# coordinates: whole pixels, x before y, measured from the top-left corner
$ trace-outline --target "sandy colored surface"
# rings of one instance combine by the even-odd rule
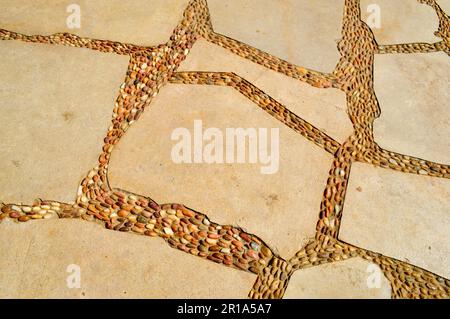
[[[2,128],[0,148],[0,190],[0,200],[6,202],[19,202],[30,203],[36,198],[51,199],[69,202],[75,200],[76,191],[81,180],[96,163],[104,135],[110,123],[111,115],[111,107],[114,103],[118,88],[122,82],[128,59],[125,57],[63,47],[1,41],[0,45],[1,65],[0,81],[2,85],[0,89],[0,107],[2,111]]]
[[[256,276],[210,263],[170,248],[160,238],[149,238],[109,231],[95,224],[74,220],[56,221],[15,225],[1,224],[0,241],[9,245],[2,246],[2,258],[0,258],[0,268],[4,270],[0,275],[0,298],[187,298],[245,298],[252,286]],[[79,265],[81,273],[81,288],[69,288],[66,281],[71,272],[66,271],[69,265]]]
[[[239,226],[261,238],[283,258],[290,259],[314,234],[332,156],[277,121],[230,87],[222,87],[167,84],[113,152],[110,168],[110,185],[151,197],[160,203],[177,202],[204,213],[214,222]],[[37,197],[67,202],[74,201],[79,182],[96,163],[111,116],[118,90],[127,69],[127,57],[67,47],[0,41],[0,118],[2,130],[0,137],[0,201],[30,203]],[[0,297],[59,298],[245,298],[256,279],[255,275],[230,269],[172,249],[160,239],[109,231],[97,225],[74,220],[19,223],[5,222],[0,225]],[[352,167],[339,238],[349,243],[409,262],[449,278],[450,180],[405,174],[357,163]],[[375,56],[375,88],[382,112],[374,127],[376,141],[386,149],[449,164],[450,137],[448,57],[442,53]],[[215,30],[299,65],[324,72],[331,72],[340,58],[335,43],[340,37],[343,1],[208,0]],[[57,32],[72,32],[81,36],[148,45],[166,42],[180,19],[188,0],[76,1],[82,7],[82,29],[71,30],[66,27],[66,1],[24,1],[0,0],[0,27],[27,34],[49,34]],[[353,131],[347,115],[345,94],[336,89],[318,89],[262,67],[200,39],[195,44],[179,71],[224,71],[238,74],[338,141],[343,142]],[[171,161],[171,131],[182,126],[191,129],[196,119],[202,119],[204,127],[280,128],[280,165],[276,175],[260,174],[260,164],[178,165]],[[293,274],[285,298],[390,298],[390,290],[383,276],[381,289],[367,289],[368,262],[355,258],[346,261],[299,270]],[[433,34],[437,27],[435,12],[414,0],[405,0],[400,7],[396,1],[378,0],[382,10],[382,29],[372,29],[380,44],[419,41],[437,41]],[[66,284],[67,268],[71,263],[81,266],[81,289],[69,289]],[[443,9],[450,13],[449,1],[440,0]],[[363,14],[371,1],[361,0]]]
[[[351,243],[401,260],[408,261],[417,266],[427,269],[445,277],[449,277],[450,250],[448,236],[450,229],[449,203],[450,193],[450,181],[446,179],[434,179],[395,172],[360,164],[353,164],[345,207],[345,213],[340,232],[340,239]]]
[[[378,276],[377,266],[361,259],[357,258],[353,258],[345,261],[323,265],[311,268],[303,269],[294,273],[285,294],[285,299],[295,299],[299,298],[304,299],[340,298],[345,299],[383,299],[390,298],[390,288],[389,283],[382,274]],[[372,286],[376,279],[380,286]],[[377,276],[375,280],[369,276]]]
[[[182,13],[189,0],[142,0],[125,2],[117,0],[99,0],[95,1],[83,0],[72,1],[59,0],[55,1],[41,0],[31,2],[26,0],[1,0],[0,5],[0,19],[3,28],[26,34],[37,34],[48,35],[59,32],[73,32],[80,36],[116,41],[149,46],[167,42],[173,30],[181,19]],[[69,29],[65,21],[70,14],[66,12],[67,6],[74,3],[81,7],[81,29]]]
[[[339,54],[336,48],[336,40],[340,38],[342,15],[342,10],[337,8],[343,8],[344,0],[334,0],[315,2],[313,8],[311,0],[290,0],[281,2],[272,0],[248,0],[244,1],[234,0],[223,1],[219,0],[214,0],[209,2],[210,9],[215,31],[234,38],[295,64],[324,72],[332,72],[339,58]]]
[[[206,214],[211,220],[221,224],[239,225],[251,233],[257,234],[285,258],[293,256],[303,245],[306,240],[314,236],[317,219],[317,213],[332,157],[320,149],[274,119],[232,88],[207,86],[167,85],[155,99],[152,106],[126,135],[112,156],[109,179],[112,186],[150,196],[159,203],[172,202],[180,203]],[[229,127],[280,128],[280,156],[279,171],[274,174],[260,174],[261,164],[176,164],[172,162],[171,151],[176,142],[170,140],[173,129],[184,127],[192,132],[195,119],[202,119],[204,129],[214,127],[224,130]]]
[[[375,121],[374,128],[374,135],[379,145],[389,150],[441,163],[450,163],[450,114],[448,110],[448,102],[450,98],[450,62],[448,57],[444,52],[421,55],[417,54],[409,55],[381,55],[376,57],[375,66],[375,88],[381,107],[382,112],[380,118]]]
[[[381,28],[371,27],[379,44],[390,44],[416,42],[435,42],[440,40],[432,34],[438,29],[438,21],[435,12],[429,7],[425,5],[419,4],[417,0],[403,0],[399,2],[387,0],[379,0],[375,1],[369,0],[361,0],[361,9],[363,20],[367,22],[373,21],[369,19],[372,12],[368,12],[368,8],[371,10],[369,6],[376,3],[379,6],[381,15]],[[448,1],[444,0],[437,1],[447,13],[449,8]],[[420,27],[417,26],[420,22]]]

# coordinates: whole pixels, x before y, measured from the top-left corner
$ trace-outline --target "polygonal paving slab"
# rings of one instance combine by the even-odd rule
[[[1,41],[0,46],[0,68],[4,71],[0,72],[0,109],[2,113],[2,132],[0,138],[0,201],[31,203],[35,198],[54,199],[69,202],[75,200],[76,191],[81,180],[96,163],[104,135],[110,123],[112,106],[126,69],[127,61],[126,57],[64,47]]]
[[[1,225],[0,240],[2,244],[2,258],[0,258],[0,280],[1,284],[0,298],[187,298],[245,298],[256,279],[255,275],[217,265],[175,250],[167,246],[161,239],[144,237],[108,231],[97,225],[75,220],[52,221],[12,225],[5,223]],[[74,270],[71,265],[80,266],[80,288],[69,288],[67,282]]]
[[[438,53],[399,55],[377,55],[375,61],[375,90],[380,103],[381,117],[374,122],[374,133],[377,143],[385,149],[421,158],[432,161],[446,164],[450,163],[450,114],[448,110],[448,102],[450,98],[450,64],[449,57],[443,52]]]
[[[344,261],[298,270],[292,276],[284,297],[287,299],[320,299],[331,298],[354,299],[383,299],[390,298],[391,294],[391,289],[389,283],[377,266],[371,263],[358,258],[354,258]]]
[[[0,18],[2,28],[26,34],[36,34],[49,35],[54,33],[67,32],[75,33],[80,36],[117,41],[139,45],[156,45],[167,42],[177,24],[181,20],[183,11],[186,7],[188,0],[139,0],[135,1],[105,0],[90,1],[86,0],[78,0],[74,3],[63,0],[55,0],[50,2],[45,0],[30,1],[24,0],[1,0],[0,5]],[[81,28],[70,29],[67,25],[66,21],[73,11],[67,12],[67,7],[72,4],[80,5]]]
[[[450,274],[448,266],[450,262],[450,248],[448,244],[448,235],[450,231],[450,212],[449,208],[450,188],[450,180],[426,177],[377,168],[361,164],[353,164],[339,237],[346,242],[408,262],[448,278]]]
[[[272,0],[229,0],[225,1],[217,0],[208,1],[215,31],[258,48],[290,62],[324,72],[332,72],[340,56],[336,47],[336,40],[340,38],[343,8],[344,0],[331,0],[324,2],[316,2],[313,7],[309,0],[300,0],[283,2]]]
[[[382,0],[361,0],[361,8],[362,20],[368,23],[372,30],[377,40],[379,45],[415,42],[436,42],[440,40],[432,34],[438,29],[438,18],[432,8],[426,5],[418,3],[418,0],[404,0],[400,1]],[[380,16],[380,28],[373,26],[373,14],[378,10],[373,8],[378,5]],[[438,2],[445,5],[446,0]],[[445,10],[445,6],[441,7]]]
[[[185,85],[170,85],[163,88],[150,107],[127,133],[117,147],[110,163],[109,178],[111,186],[150,196],[159,203],[170,202],[180,203],[206,214],[212,221],[222,224],[238,225],[258,236],[286,258],[293,256],[307,239],[314,236],[320,203],[332,158],[329,154],[273,118],[232,88],[223,87]],[[171,140],[171,133],[178,128],[188,128],[193,136],[193,126],[196,119],[202,120],[204,129],[215,127],[221,129],[225,133],[225,128],[279,128],[279,170],[273,174],[260,174],[260,164],[175,164],[171,158],[171,151],[176,142]]]

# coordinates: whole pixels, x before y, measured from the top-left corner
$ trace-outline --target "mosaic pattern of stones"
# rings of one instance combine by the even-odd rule
[[[439,27],[435,34],[440,40],[434,43],[412,43],[392,45],[379,45],[370,29],[362,19],[359,0],[345,0],[342,33],[338,46],[340,58],[334,70],[328,74],[295,65],[233,39],[214,32],[206,0],[191,0],[184,12],[182,20],[175,29],[167,43],[152,47],[137,46],[132,44],[86,38],[66,33],[59,33],[48,36],[38,35],[25,35],[0,28],[0,39],[70,46],[129,56],[129,66],[113,109],[111,124],[106,134],[102,151],[98,158],[98,162],[80,183],[74,204],[40,199],[28,205],[2,203],[0,220],[8,218],[20,222],[57,218],[75,218],[100,224],[108,229],[151,237],[162,237],[171,247],[203,259],[257,275],[257,279],[248,296],[252,298],[282,298],[293,273],[304,268],[358,257],[377,264],[391,285],[391,298],[450,298],[450,280],[405,262],[339,240],[339,231],[352,163],[359,162],[405,173],[422,175],[426,178],[450,178],[450,165],[437,163],[383,149],[376,143],[373,133],[373,123],[380,115],[382,109],[375,96],[373,78],[374,58],[376,54],[423,53],[443,51],[450,56],[450,18],[434,0],[418,0],[421,4],[433,7],[439,21]],[[334,156],[319,211],[315,237],[290,259],[283,259],[256,234],[251,234],[235,226],[217,224],[204,214],[178,203],[160,204],[146,196],[115,188],[108,182],[108,165],[114,148],[133,123],[137,121],[162,87],[171,83],[184,84],[228,86],[236,90],[269,114],[302,136]],[[347,112],[353,125],[353,133],[341,144],[291,111],[286,107],[237,74],[225,72],[176,72],[178,68],[188,55],[193,45],[200,38],[220,46],[243,58],[317,88],[335,88],[345,92],[347,99]]]

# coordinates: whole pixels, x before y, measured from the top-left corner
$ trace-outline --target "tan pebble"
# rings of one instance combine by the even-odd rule
[[[186,217],[190,217],[189,218],[194,216],[194,213],[193,212],[186,209],[182,209],[183,216],[184,214]]]
[[[218,239],[219,237],[220,236],[214,233],[208,233],[208,238],[214,239]]]
[[[167,212],[168,215],[175,215],[176,214],[176,210],[172,209],[168,209]]]
[[[155,225],[153,224],[146,224],[145,228],[146,226],[146,228],[151,230],[154,229]]]
[[[138,233],[144,233],[145,231],[145,230],[136,226],[132,228],[132,231]]]
[[[41,219],[44,217],[42,215],[36,214],[34,215],[32,215],[31,218],[34,219]]]
[[[263,245],[261,247],[261,251],[264,256],[268,257],[272,256],[272,254],[271,250],[267,247]]]
[[[26,213],[28,213],[32,211],[32,208],[27,206],[23,206],[25,207],[22,207],[22,211]]]
[[[152,231],[148,230],[150,231],[146,231],[145,234],[145,235],[153,237],[157,237],[158,235],[156,232]]]

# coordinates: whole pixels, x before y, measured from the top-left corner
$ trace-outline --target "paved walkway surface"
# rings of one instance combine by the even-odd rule
[[[0,0],[0,81],[0,252],[0,297],[49,298],[450,298],[450,115],[448,111],[450,71],[450,1],[404,0],[400,3],[386,0],[335,0],[319,1],[229,0],[77,1],[75,9],[66,1]],[[201,157],[199,163],[176,163],[173,153],[179,131],[191,133],[189,158],[194,162],[199,142],[205,151],[214,144],[214,164]],[[225,160],[230,147],[225,137],[228,128],[255,129],[257,135],[249,138],[243,163]],[[262,162],[261,156],[252,161],[251,142],[268,144],[272,162]],[[79,8],[80,28],[69,28],[70,23]],[[202,131],[215,134],[195,140],[199,121]]]

